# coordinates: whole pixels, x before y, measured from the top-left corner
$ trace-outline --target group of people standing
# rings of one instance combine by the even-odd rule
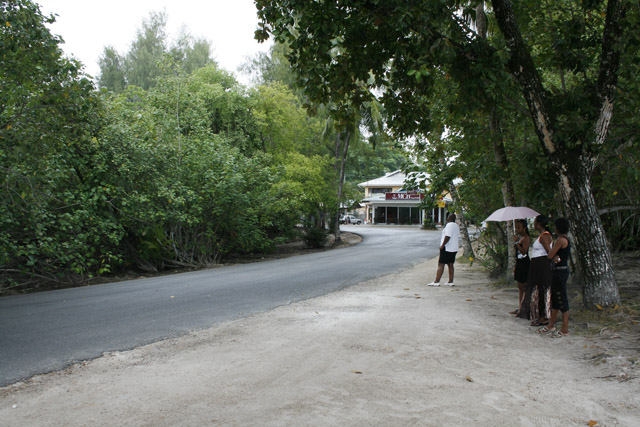
[[[519,288],[519,307],[510,313],[531,321],[531,326],[537,326],[537,334],[549,334],[556,339],[568,335],[569,304],[567,290],[567,281],[569,276],[568,263],[570,257],[571,243],[567,235],[570,225],[566,218],[555,219],[556,238],[555,242],[548,227],[548,217],[539,214],[534,221],[534,227],[540,235],[532,244],[526,219],[519,219],[515,221],[514,247],[516,252],[516,262],[514,276]],[[454,213],[447,216],[447,222],[442,232],[439,248],[440,252],[435,280],[427,285],[438,287],[446,265],[448,269],[448,286],[454,286],[454,265],[458,248],[459,230]],[[559,330],[554,326],[560,313],[563,324]]]
[[[534,227],[540,235],[532,244],[528,229],[527,221],[523,219],[516,220],[515,225],[514,248],[516,252],[516,263],[514,277],[519,289],[519,308],[510,313],[520,318],[530,320],[532,326],[538,326],[537,333],[542,334],[549,334],[556,339],[568,335],[569,304],[567,290],[567,282],[569,274],[568,263],[570,257],[571,243],[567,235],[569,231],[569,221],[565,218],[559,218],[554,221],[556,237],[555,242],[548,227],[548,217],[539,214],[534,221]],[[562,325],[559,330],[554,326],[561,313]]]

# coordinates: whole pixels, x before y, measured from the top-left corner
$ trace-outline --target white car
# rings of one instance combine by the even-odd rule
[[[340,219],[340,224],[358,224],[358,225],[362,223],[361,219],[356,217],[353,215],[343,215]]]

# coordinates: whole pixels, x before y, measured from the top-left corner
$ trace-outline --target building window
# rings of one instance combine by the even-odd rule
[[[392,188],[370,188],[369,190],[370,194],[378,194],[392,192]]]

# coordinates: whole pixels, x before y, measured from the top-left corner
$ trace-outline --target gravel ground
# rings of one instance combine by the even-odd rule
[[[633,334],[599,335],[596,339],[574,335],[558,339],[537,335],[527,322],[506,314],[516,306],[516,288],[498,289],[490,285],[491,280],[479,268],[456,264],[456,287],[427,288],[435,273],[436,260],[430,260],[400,273],[381,277],[326,296],[284,306],[274,310],[126,352],[109,353],[100,358],[0,389],[0,425],[5,426],[290,426],[436,426],[464,425],[487,426],[640,426],[640,380],[637,376],[637,357],[624,352],[612,352],[610,341],[620,349],[639,347]]]

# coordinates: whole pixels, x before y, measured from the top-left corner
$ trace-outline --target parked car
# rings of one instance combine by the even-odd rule
[[[362,223],[361,219],[356,217],[353,215],[343,215],[340,219],[340,224],[358,224],[358,225]]]

